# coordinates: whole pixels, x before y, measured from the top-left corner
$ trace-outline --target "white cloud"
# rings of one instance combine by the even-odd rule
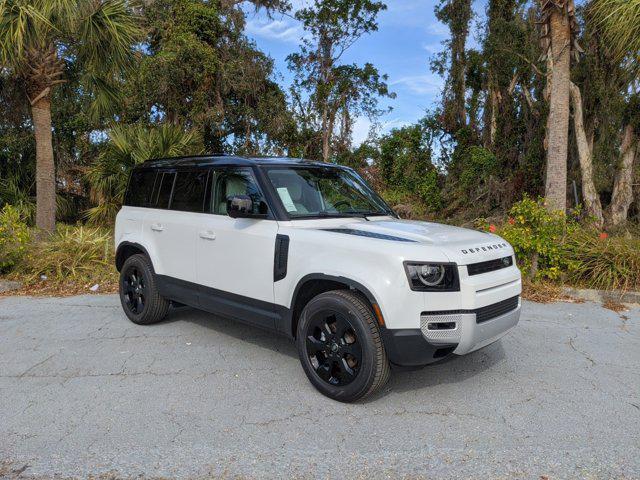
[[[438,76],[429,74],[423,75],[405,76],[389,83],[391,86],[402,85],[409,89],[413,93],[420,95],[431,95],[439,93],[443,86],[443,80]]]
[[[443,37],[447,37],[450,35],[450,31],[448,27],[442,23],[436,21],[432,22],[426,26],[427,32],[433,35]]]
[[[432,54],[440,52],[443,48],[442,44],[438,43],[423,43],[421,46],[423,50],[424,50],[430,54]]]
[[[262,18],[252,18],[247,21],[245,28],[246,33],[251,36],[289,43],[298,44],[305,34],[301,26],[292,20],[291,21],[282,19],[281,20]]]

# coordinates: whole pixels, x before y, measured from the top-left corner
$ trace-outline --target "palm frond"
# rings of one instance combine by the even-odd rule
[[[86,178],[91,188],[91,199],[97,205],[84,213],[91,223],[102,224],[112,222],[123,200],[130,170],[136,165],[152,158],[201,153],[203,149],[200,135],[192,131],[187,131],[179,125],[165,124],[151,127],[135,124],[137,125],[115,125],[109,131],[109,141],[102,153],[86,174]]]
[[[588,14],[590,19],[603,36],[608,49],[616,60],[624,62],[629,70],[637,77],[640,73],[640,0],[595,0],[589,5]]]

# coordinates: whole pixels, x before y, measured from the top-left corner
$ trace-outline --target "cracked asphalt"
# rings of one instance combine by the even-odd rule
[[[300,367],[294,347],[288,340],[189,308],[175,309],[163,323],[145,327],[132,325],[122,313],[116,295],[62,298],[0,298],[0,477],[83,477],[107,474],[120,477],[277,478],[541,478],[640,478],[640,308],[618,314],[595,304],[538,304],[525,302],[520,323],[510,335],[481,351],[411,372],[396,372],[383,392],[366,402],[348,405],[325,399],[312,388]]]

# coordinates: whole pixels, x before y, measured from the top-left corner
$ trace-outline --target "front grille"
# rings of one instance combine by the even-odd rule
[[[440,321],[449,321],[450,316],[464,314],[476,314],[476,323],[482,323],[515,310],[518,306],[519,302],[519,296],[516,296],[491,305],[472,310],[456,310],[440,311],[422,312],[421,316],[422,324],[421,326],[424,334],[426,327],[426,321],[434,316],[439,316],[441,317]],[[433,335],[440,331],[430,331]]]
[[[477,309],[475,310],[476,316],[476,323],[482,323],[507,313],[517,308],[519,303],[519,296],[516,296],[497,303]]]
[[[471,276],[486,273],[504,268],[509,267],[513,265],[513,258],[509,256],[493,260],[476,263],[467,265],[468,274]]]

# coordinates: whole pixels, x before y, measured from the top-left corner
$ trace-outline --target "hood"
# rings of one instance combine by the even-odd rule
[[[463,265],[512,255],[513,251],[510,245],[504,240],[496,235],[475,230],[428,222],[392,219],[376,220],[372,217],[371,221],[352,221],[340,226],[341,229],[358,230],[371,233],[400,238],[439,248],[449,257],[451,261]]]

